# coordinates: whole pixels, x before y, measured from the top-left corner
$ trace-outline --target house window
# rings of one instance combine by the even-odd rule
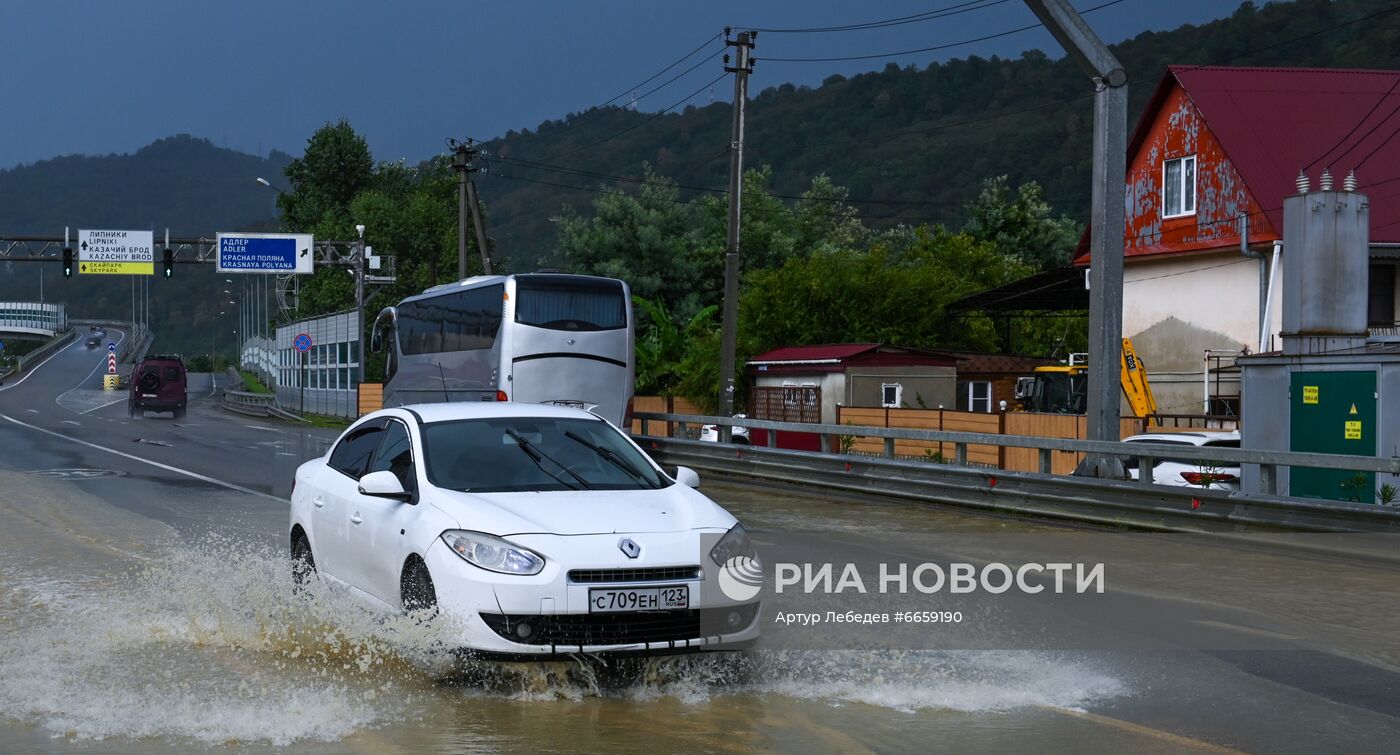
[[[1196,159],[1194,155],[1165,161],[1163,167],[1163,217],[1173,217],[1195,214]]]
[[[882,401],[881,406],[887,408],[897,408],[901,407],[902,391],[902,385],[898,383],[882,383],[881,393]]]
[[[958,384],[958,409],[964,411],[988,413],[992,412],[992,385],[990,381],[965,381]]]

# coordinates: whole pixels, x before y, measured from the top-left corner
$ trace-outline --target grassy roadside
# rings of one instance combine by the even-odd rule
[[[329,429],[342,430],[348,427],[354,420],[345,418],[325,415],[313,414],[302,414],[301,417],[305,420],[307,424],[313,427]]]
[[[244,371],[240,372],[245,384],[245,390],[250,393],[261,394],[270,394],[272,391],[265,386],[261,382],[254,374]]]

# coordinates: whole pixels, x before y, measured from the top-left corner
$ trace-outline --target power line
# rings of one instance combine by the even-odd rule
[[[562,153],[556,157],[566,157],[591,148],[624,135],[653,122],[662,116],[687,102],[724,78],[728,74],[723,73],[680,100],[658,111],[642,121],[614,133],[592,142]]]
[[[1041,104],[988,116],[961,121],[856,138],[815,143],[803,146],[810,148],[841,145],[877,140],[887,140],[912,135],[935,132],[963,126],[973,125],[1058,106],[1092,98],[1094,93]]]
[[[1309,170],[1315,165],[1348,140],[1369,119],[1400,85],[1400,75],[1389,89],[1385,92],[1356,124],[1338,141],[1305,166],[1305,170]],[[1347,151],[1338,156],[1338,160],[1357,145],[1353,144]],[[1382,122],[1383,123],[1396,113],[1393,110]],[[1365,139],[1364,135],[1356,144]]]
[[[817,62],[841,62],[888,58],[937,51],[1013,35],[1043,27],[1040,23],[970,39],[928,47],[902,51],[850,56],[800,58],[761,57],[763,62],[787,62],[794,63]],[[1108,0],[1110,1],[1081,11],[1081,15],[1119,4],[1126,0]]]
[[[722,31],[707,39],[692,50],[654,74],[637,84],[624,90],[617,95],[602,103],[591,108],[588,112],[604,107],[641,88],[704,49],[722,36]]]
[[[825,27],[799,28],[779,28],[745,27],[757,32],[784,34],[846,32],[890,27],[930,20],[988,8],[1008,2],[1008,0],[970,0],[970,1],[911,15],[875,21]]]
[[[614,189],[573,185],[498,172],[488,174],[489,177],[504,178],[508,180],[536,184],[558,188],[606,195],[624,193]],[[903,221],[916,222],[927,225],[945,225],[945,219],[939,219],[908,217],[899,217],[899,211],[881,216],[872,216],[868,219],[874,221],[897,219]],[[798,209],[784,205],[777,209],[762,208],[750,206],[744,211],[762,213],[770,215],[783,214],[796,214]],[[703,201],[652,197],[652,200],[694,207],[703,207]],[[834,218],[846,217],[845,213],[833,212],[814,212],[809,214],[817,217]],[[967,215],[951,214],[947,218],[967,219]],[[777,195],[767,194],[772,197],[781,198]]]

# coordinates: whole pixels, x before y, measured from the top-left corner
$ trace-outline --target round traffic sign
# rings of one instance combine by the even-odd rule
[[[309,351],[313,344],[311,337],[306,333],[297,334],[292,342],[296,350],[300,352],[304,352]]]
[[[116,352],[116,346],[115,342],[109,342],[106,349],[110,352]]]

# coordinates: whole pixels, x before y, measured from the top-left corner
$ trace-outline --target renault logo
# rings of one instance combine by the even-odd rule
[[[629,558],[634,559],[638,558],[640,554],[641,548],[638,544],[629,538],[623,538],[618,545],[619,549]]]

